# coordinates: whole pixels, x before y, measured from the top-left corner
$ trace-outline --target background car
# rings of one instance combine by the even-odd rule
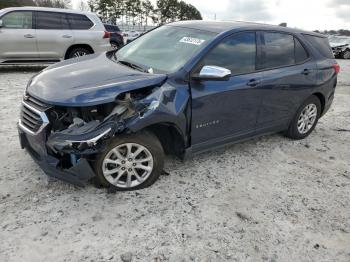
[[[331,36],[333,37],[329,37],[330,44],[332,48],[334,56],[337,58],[350,59],[350,37],[342,36]]]
[[[126,43],[129,43],[137,38],[141,35],[142,35],[142,33],[134,30],[130,30],[132,31],[127,31],[123,33],[123,35],[126,39]]]
[[[88,12],[83,12],[65,9],[30,7],[20,7],[16,8],[8,8],[1,10],[0,17],[0,64],[11,64],[41,62],[55,62],[70,58],[83,56],[88,54],[104,52],[111,49],[109,41],[110,35],[105,29],[101,21],[96,14]]]
[[[113,49],[117,49],[122,47],[124,44],[124,38],[121,31],[118,26],[114,25],[106,24],[104,24],[105,29],[110,33],[110,42]]]

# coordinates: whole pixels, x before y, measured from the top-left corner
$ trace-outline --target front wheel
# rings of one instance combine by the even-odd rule
[[[162,171],[164,163],[164,154],[163,149],[157,137],[150,133],[146,132],[136,134],[119,136],[114,139],[103,153],[98,156],[95,165],[97,179],[100,184],[106,187],[112,187],[120,191],[124,191],[140,189],[150,186],[158,179]]]
[[[287,136],[293,139],[302,139],[308,136],[314,129],[316,125],[321,114],[321,104],[319,98],[313,95],[306,100],[299,108],[292,121],[286,133]]]

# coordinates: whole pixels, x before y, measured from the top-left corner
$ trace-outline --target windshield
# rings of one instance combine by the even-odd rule
[[[171,26],[163,26],[146,34],[130,43],[118,51],[116,54],[117,61],[124,61],[138,66],[149,72],[160,73],[171,73],[176,71],[186,64],[194,55],[196,53],[204,47],[215,37],[214,33],[194,29]]]

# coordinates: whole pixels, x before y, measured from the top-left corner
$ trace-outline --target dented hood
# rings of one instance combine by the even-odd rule
[[[46,103],[53,105],[70,106],[90,106],[114,101],[117,95],[124,92],[144,87],[161,84],[166,79],[166,75],[160,74],[151,74],[138,71],[110,60],[105,53],[98,55],[92,55],[76,59],[69,60],[56,64],[45,69],[40,73],[32,78],[27,87],[27,93],[32,96]]]

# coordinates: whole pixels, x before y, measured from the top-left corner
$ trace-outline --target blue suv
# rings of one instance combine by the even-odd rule
[[[327,112],[333,100],[339,69],[326,37],[315,33],[275,26],[248,23],[187,21],[173,23],[154,29],[119,50],[65,61],[49,67],[33,77],[27,85],[18,126],[21,144],[48,175],[79,185],[93,179],[97,184],[119,190],[131,190],[144,188],[154,183],[162,172],[165,154],[172,154],[183,158],[191,153],[197,153],[216,147],[269,133],[282,132],[292,139],[302,139],[309,135],[315,127],[319,118]]]

